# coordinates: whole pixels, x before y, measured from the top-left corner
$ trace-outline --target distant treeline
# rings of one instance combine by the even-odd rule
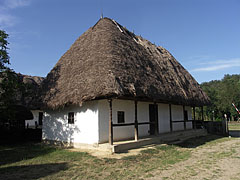
[[[224,114],[227,114],[228,118],[235,119],[235,120],[239,118],[240,116],[232,105],[233,102],[239,110],[240,108],[240,74],[238,75],[225,75],[223,79],[221,80],[216,80],[202,83],[201,86],[204,91],[208,95],[210,99],[212,104],[208,107],[204,107],[204,113],[205,119],[210,120],[214,118],[215,120],[219,120],[223,118]]]

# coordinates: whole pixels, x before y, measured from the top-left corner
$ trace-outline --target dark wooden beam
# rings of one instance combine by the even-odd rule
[[[172,116],[172,113],[171,104],[169,104],[169,110],[170,124],[170,132],[174,131],[173,130]]]
[[[135,121],[134,123],[122,123],[116,124],[112,124],[113,127],[118,127],[127,126],[131,126],[135,125]]]
[[[158,120],[158,106],[156,102],[154,102],[155,111],[154,115],[155,113],[155,135],[158,135],[159,133]]]
[[[201,108],[202,120],[203,122],[204,120],[204,116],[203,109],[203,105]]]
[[[176,121],[172,121],[172,123],[184,123],[184,120],[178,120]],[[193,120],[189,120],[186,122],[193,122]]]
[[[185,106],[183,104],[183,113],[184,125],[184,130],[186,130],[186,124],[185,111]]]
[[[193,121],[194,119],[193,124],[193,129],[196,129],[196,114],[195,105],[193,108]]]
[[[155,122],[139,122],[138,125],[142,125],[151,124],[155,124]]]
[[[112,124],[113,127],[118,127],[127,126],[131,126],[135,125],[135,121],[134,123],[126,123]],[[152,124],[155,124],[155,122],[139,122],[137,123],[138,127],[140,125]],[[178,122],[182,122],[184,121],[180,121]]]
[[[138,141],[138,124],[137,111],[137,103],[139,102],[135,101],[135,141]]]
[[[112,145],[113,145],[113,128],[112,124],[113,126],[112,119],[112,99],[110,99],[108,100],[109,104],[109,144]]]

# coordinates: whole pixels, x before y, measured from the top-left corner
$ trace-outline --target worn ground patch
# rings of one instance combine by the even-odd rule
[[[180,180],[194,179],[197,180],[225,180],[230,179],[234,180],[236,179],[240,179],[240,166],[239,168],[240,162],[240,138],[230,138],[229,140],[221,142],[211,143],[207,145],[196,147],[191,149],[191,156],[188,160],[180,162],[170,166],[166,169],[160,171],[158,170],[153,173],[154,177],[149,178],[149,179]]]

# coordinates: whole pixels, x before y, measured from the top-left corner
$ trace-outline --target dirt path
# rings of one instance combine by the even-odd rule
[[[173,165],[164,170],[154,172],[154,177],[149,179],[164,180],[186,180],[190,179],[199,180],[240,180],[240,138],[230,138],[229,141],[220,142],[218,143],[201,146],[191,149],[192,155],[190,159],[181,162]]]

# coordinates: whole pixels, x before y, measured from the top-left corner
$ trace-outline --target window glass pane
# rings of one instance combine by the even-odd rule
[[[69,112],[68,115],[68,123],[70,124],[74,124],[74,112]]]
[[[124,111],[118,111],[117,114],[118,119],[118,123],[124,123],[125,121],[124,115]]]

